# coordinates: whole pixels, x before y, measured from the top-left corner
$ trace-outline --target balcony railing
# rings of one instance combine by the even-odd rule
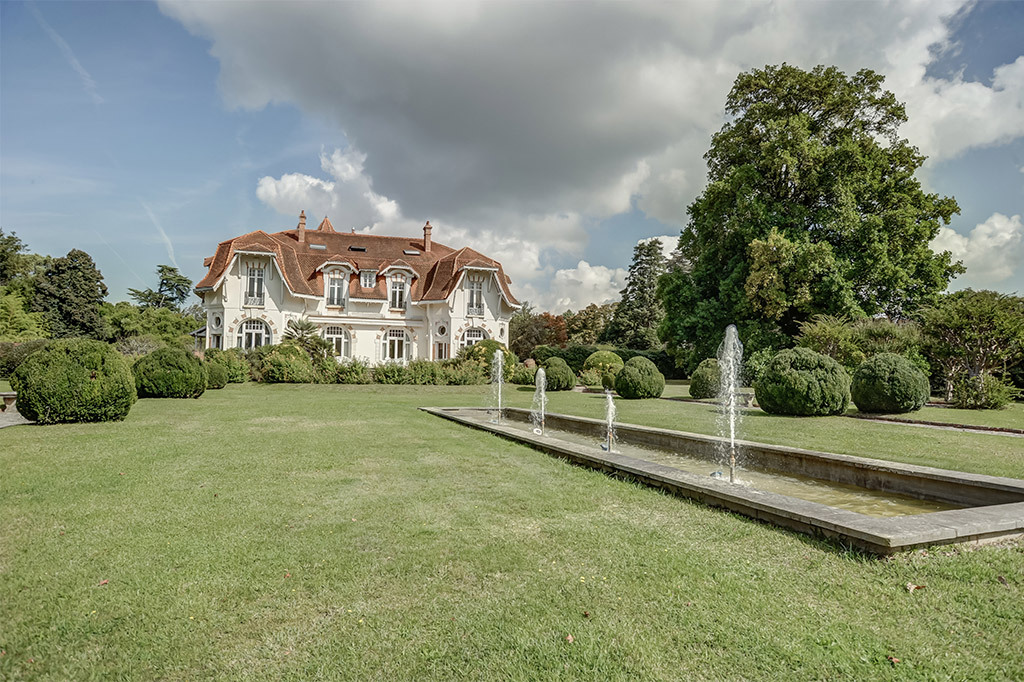
[[[260,307],[264,306],[265,297],[263,294],[255,295],[250,294],[246,294],[244,298],[244,306],[253,306]]]
[[[478,306],[471,306],[467,306],[467,316],[483,316],[484,312],[484,308],[482,305]]]

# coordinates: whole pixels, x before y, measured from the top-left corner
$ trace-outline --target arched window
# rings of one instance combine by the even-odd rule
[[[248,349],[270,344],[272,341],[270,328],[262,320],[254,319],[244,321],[238,331],[236,347]]]
[[[324,331],[324,337],[332,346],[334,354],[341,358],[351,358],[351,337],[348,331],[342,327],[334,326],[329,326]]]
[[[463,334],[461,345],[463,347],[469,347],[474,345],[479,342],[488,338],[486,333],[483,329],[477,328],[471,328]]]
[[[390,329],[383,340],[384,345],[382,349],[383,359],[387,361],[400,362],[404,363],[411,355],[411,343],[407,333],[401,329]]]

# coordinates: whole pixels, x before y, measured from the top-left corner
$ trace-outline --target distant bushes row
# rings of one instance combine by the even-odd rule
[[[592,345],[570,344],[563,347],[541,345],[534,348],[532,356],[541,366],[549,357],[561,357],[574,372],[578,374],[585,370],[584,365],[588,358],[598,351],[608,352],[616,355],[624,362],[633,357],[643,357],[653,362],[661,374],[668,379],[679,379],[686,378],[683,370],[677,367],[672,357],[663,350],[655,350],[651,351],[602,347]]]

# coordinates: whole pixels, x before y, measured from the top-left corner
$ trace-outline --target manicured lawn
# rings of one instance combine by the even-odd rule
[[[918,411],[906,414],[892,415],[886,417],[908,420],[919,420],[957,424],[1020,429],[1024,429],[1024,403],[1015,402],[1000,410],[972,410],[938,407],[925,407]]]
[[[1024,547],[1016,542],[967,552],[947,547],[881,560],[566,464],[535,451],[419,412],[416,406],[482,404],[489,387],[290,386],[234,385],[190,401],[140,401],[123,424],[3,428],[0,438],[0,679],[623,679],[1010,679],[1024,669],[1020,635],[1024,614]],[[1024,478],[1024,439],[871,423],[844,418],[786,419],[750,414],[743,425],[753,439]],[[663,401],[618,402],[621,420],[693,431],[714,431],[713,406]],[[600,395],[553,393],[551,410],[598,417],[604,409]],[[510,390],[512,403],[528,407],[530,390]]]

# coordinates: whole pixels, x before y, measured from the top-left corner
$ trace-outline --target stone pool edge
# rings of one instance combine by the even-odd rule
[[[424,412],[527,444],[537,449],[616,476],[627,477],[712,506],[725,508],[743,515],[808,534],[828,537],[876,554],[886,555],[927,545],[959,543],[981,543],[1024,536],[1024,501],[887,518],[873,517],[779,494],[734,486],[726,482],[692,474],[648,461],[573,444],[564,441],[461,416],[460,411],[486,413],[487,409],[470,407],[420,407]],[[785,451],[812,453],[816,456],[877,466],[918,475],[925,473],[953,477],[959,472],[771,445]],[[988,481],[1000,488],[1016,488],[1024,495],[1024,481],[1005,478],[963,473],[961,478],[972,483]],[[687,437],[712,438],[708,436],[622,423],[627,428],[659,434],[672,433]],[[599,424],[600,420],[564,415],[550,414],[554,417]],[[518,408],[506,408],[507,412],[529,412]]]

